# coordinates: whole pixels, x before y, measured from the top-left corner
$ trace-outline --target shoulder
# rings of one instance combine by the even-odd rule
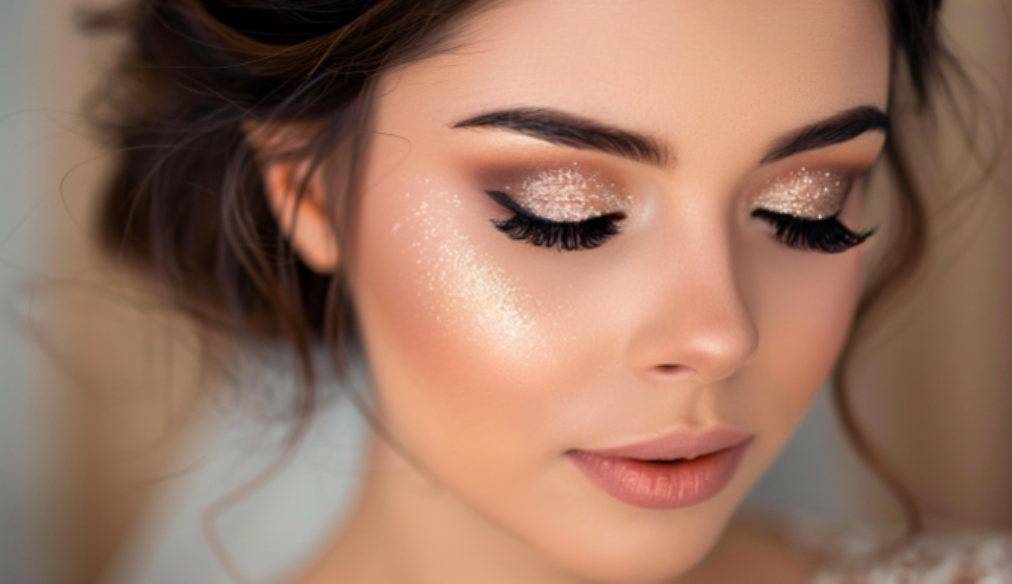
[[[1012,533],[995,531],[948,530],[931,531],[907,537],[896,527],[866,526],[843,529],[822,527],[806,524],[782,522],[780,527],[787,538],[797,545],[822,558],[822,565],[812,579],[813,584],[870,584],[907,582],[922,584],[1012,584]]]
[[[962,584],[967,583],[1012,584],[1012,534],[999,532],[971,532],[967,531],[933,532],[900,539],[881,530],[861,529],[842,533],[838,536],[835,551],[813,582],[817,584],[897,582],[917,582],[925,584]]]

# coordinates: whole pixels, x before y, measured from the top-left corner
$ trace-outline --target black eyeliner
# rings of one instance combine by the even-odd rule
[[[509,196],[505,192],[493,190],[488,190],[484,192],[497,203],[513,213],[526,217],[533,220],[549,223],[567,223],[565,222],[557,221],[538,216],[518,203]]]
[[[521,241],[539,247],[555,248],[561,251],[572,251],[597,248],[619,232],[616,222],[625,218],[624,213],[614,213],[592,217],[578,221],[555,221],[538,216],[520,205],[502,191],[489,190],[485,193],[504,208],[514,213],[512,218],[505,220],[491,219],[492,223],[498,230],[514,240]]]

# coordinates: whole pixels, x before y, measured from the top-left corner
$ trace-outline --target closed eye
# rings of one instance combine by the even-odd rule
[[[573,251],[597,248],[619,233],[618,222],[625,218],[625,213],[613,213],[591,217],[577,221],[555,221],[538,216],[520,205],[504,192],[491,190],[485,193],[504,208],[515,214],[508,220],[491,220],[494,226],[513,240],[524,241],[537,247],[555,248],[561,251]]]
[[[780,243],[795,249],[816,251],[826,253],[841,253],[859,245],[875,233],[874,229],[855,233],[840,222],[837,214],[821,219],[810,219],[771,211],[764,209],[757,209],[752,212],[752,216],[764,220],[774,227],[774,236]]]

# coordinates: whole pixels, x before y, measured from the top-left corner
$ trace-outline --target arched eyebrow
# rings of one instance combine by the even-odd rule
[[[666,166],[671,159],[669,151],[662,143],[650,137],[633,131],[616,128],[603,123],[573,114],[549,108],[515,108],[484,113],[453,124],[451,128],[496,128],[530,136],[550,143],[573,148],[595,150],[655,166]]]
[[[800,128],[775,141],[768,154],[761,161],[762,165],[771,163],[804,151],[830,146],[848,141],[866,132],[873,131],[889,132],[890,120],[886,113],[874,106],[859,106],[844,111],[831,117]]]
[[[638,132],[617,128],[594,120],[551,108],[512,108],[480,114],[452,124],[451,128],[495,128],[530,136],[550,143],[573,148],[594,150],[659,167],[670,165],[673,160],[670,147],[664,142]],[[770,151],[761,160],[762,165],[771,163],[804,151],[825,147],[848,141],[868,131],[888,131],[890,124],[889,117],[879,108],[872,106],[858,106],[790,132],[776,141]]]

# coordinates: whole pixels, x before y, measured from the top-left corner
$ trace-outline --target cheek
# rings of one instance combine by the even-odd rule
[[[431,179],[395,178],[368,192],[362,202],[353,291],[366,349],[385,416],[412,448],[438,468],[441,458],[458,460],[468,452],[495,453],[500,463],[512,453],[545,449],[525,444],[550,417],[555,398],[543,388],[556,376],[564,360],[569,309],[556,292],[537,286],[537,277],[522,279],[513,258],[502,256],[524,246],[508,242],[488,221],[495,211],[489,203],[460,186]]]
[[[756,316],[761,333],[760,357],[749,377],[759,391],[752,394],[757,399],[756,411],[764,411],[772,422],[769,426],[780,440],[786,440],[831,371],[847,338],[861,290],[864,264],[864,245],[842,254],[832,255],[787,252],[775,254],[760,261],[761,271],[753,276],[759,283],[759,309]]]
[[[833,265],[820,270],[805,281],[792,281],[785,277],[786,285],[778,291],[770,304],[770,312],[774,314],[770,327],[776,331],[772,336],[767,357],[778,372],[777,377],[792,387],[818,385],[832,367],[846,338],[859,294],[863,263],[855,252],[853,257],[830,260]]]

